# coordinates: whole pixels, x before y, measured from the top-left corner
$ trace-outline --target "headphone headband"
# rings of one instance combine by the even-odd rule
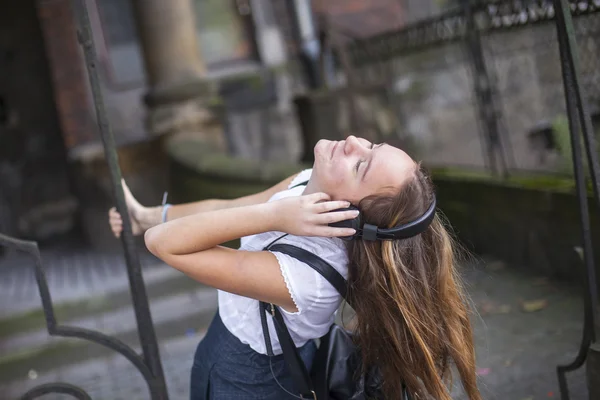
[[[365,223],[360,231],[357,232],[359,237],[366,241],[385,240],[395,240],[406,239],[417,235],[425,231],[432,222],[435,215],[436,203],[436,199],[434,195],[432,203],[425,213],[420,217],[412,222],[392,228],[387,229],[383,229],[373,225]]]

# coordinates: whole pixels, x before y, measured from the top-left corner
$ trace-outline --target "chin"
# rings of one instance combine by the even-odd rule
[[[325,139],[320,139],[315,145],[313,150],[315,157],[323,152],[323,148],[327,147],[327,145],[329,141]]]
[[[325,150],[327,147],[327,141],[321,140],[315,145],[313,153],[314,153],[314,160],[315,160],[314,164],[317,165],[322,162],[326,160]]]

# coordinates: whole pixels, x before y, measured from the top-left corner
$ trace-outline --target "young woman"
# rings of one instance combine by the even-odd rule
[[[350,301],[356,312],[356,335],[366,366],[377,365],[383,374],[385,398],[394,399],[401,390],[402,381],[419,398],[450,399],[448,386],[454,367],[470,400],[481,399],[476,383],[474,349],[469,314],[457,274],[452,241],[438,215],[424,233],[405,240],[345,242],[338,238],[354,234],[353,229],[329,227],[331,223],[355,217],[355,211],[329,212],[352,204],[358,206],[364,220],[381,227],[392,227],[415,220],[426,212],[433,199],[433,186],[416,162],[400,149],[350,136],[344,141],[321,141],[316,145],[314,166],[264,192],[234,200],[208,200],[169,208],[165,214],[169,222],[161,223],[163,207],[144,208],[125,190],[135,234],[145,233],[145,242],[150,251],[168,264],[200,282],[219,289],[219,311],[197,349],[191,376],[191,399],[276,399],[293,398],[279,386],[294,394],[293,384],[284,364],[276,334],[270,325],[275,358],[268,360],[261,326],[258,300],[278,305],[283,311],[286,324],[305,364],[310,367],[316,347],[313,339],[323,336],[330,327],[341,301],[340,295],[324,278],[307,265],[285,254],[262,250],[268,244],[286,234],[279,242],[302,247],[327,261],[348,280]],[[122,219],[113,208],[109,213],[113,231],[117,237],[122,229]],[[222,242],[242,238],[240,250],[221,247]]]

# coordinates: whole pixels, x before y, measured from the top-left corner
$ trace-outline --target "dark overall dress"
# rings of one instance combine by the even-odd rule
[[[288,394],[279,387],[272,374],[268,356],[254,351],[250,346],[243,343],[226,328],[217,312],[204,339],[200,343],[197,348],[191,374],[191,383],[190,400],[203,400],[207,399],[216,400],[283,400],[297,398]],[[272,371],[279,382],[288,392],[296,394],[291,379],[285,366],[282,354],[271,358]],[[297,350],[309,370],[316,350],[315,342],[311,340]]]

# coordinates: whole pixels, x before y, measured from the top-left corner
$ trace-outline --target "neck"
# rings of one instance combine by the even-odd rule
[[[302,194],[305,195],[321,192],[323,190],[320,190],[316,182],[311,178],[308,182]]]

